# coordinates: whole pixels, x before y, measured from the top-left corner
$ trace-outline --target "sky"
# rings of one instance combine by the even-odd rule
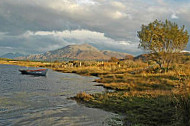
[[[0,0],[0,55],[11,52],[14,53],[18,52],[26,55],[33,54],[44,53],[44,52],[61,48],[67,45],[88,43],[96,47],[101,50],[110,50],[124,52],[136,55],[143,53],[142,49],[138,49],[139,40],[136,33],[141,29],[142,24],[148,24],[156,19],[164,21],[166,19],[176,23],[180,26],[185,25],[187,30],[190,32],[190,0]],[[185,50],[190,51],[190,43]]]

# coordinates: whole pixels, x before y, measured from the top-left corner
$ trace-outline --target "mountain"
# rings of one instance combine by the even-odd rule
[[[135,57],[134,56],[134,60],[138,60],[147,61],[149,56],[149,54],[142,54],[140,55],[139,55]]]
[[[81,44],[83,45],[69,45],[65,47],[52,51],[49,51],[43,54],[31,55],[30,55],[26,57],[21,57],[17,59],[34,60],[43,60],[47,61],[62,60],[108,60],[112,57],[115,57],[119,59],[123,59],[126,56],[130,54],[117,52],[109,51],[101,51],[94,47],[90,45],[86,44]]]
[[[1,56],[0,57],[3,58],[13,59],[18,57],[25,56],[23,54],[17,53],[9,53],[5,54]]]

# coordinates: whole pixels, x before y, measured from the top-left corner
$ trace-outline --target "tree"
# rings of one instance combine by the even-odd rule
[[[150,23],[147,25],[142,25],[141,29],[142,30],[137,32],[137,36],[139,37],[140,41],[139,48],[142,48],[150,53],[151,58],[159,64],[160,68],[163,68],[163,65],[166,65],[167,70],[168,69],[170,64],[174,61],[178,54],[180,54],[181,51],[184,50],[189,40],[189,38],[188,31],[186,30],[184,25],[181,27],[180,27],[175,23],[173,23],[167,20],[164,22],[156,20],[154,22]]]

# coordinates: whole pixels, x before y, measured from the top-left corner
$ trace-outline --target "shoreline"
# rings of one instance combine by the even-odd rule
[[[1,108],[7,108],[6,110],[2,109],[2,119],[6,122],[14,125],[14,122],[18,122],[19,120],[23,120],[23,125],[28,119],[27,124],[34,124],[34,123],[38,125],[39,121],[43,121],[45,117],[45,120],[53,119],[51,122],[55,124],[61,124],[63,122],[68,121],[62,125],[74,124],[75,125],[84,124],[88,124],[88,121],[95,125],[100,125],[103,123],[108,124],[107,119],[112,120],[112,118],[119,117],[119,115],[114,113],[105,111],[101,109],[95,109],[97,108],[92,109],[82,104],[78,104],[75,100],[67,99],[74,96],[78,93],[83,91],[87,91],[89,93],[99,93],[105,90],[102,88],[97,88],[92,85],[96,84],[91,81],[97,78],[93,77],[83,77],[79,75],[75,74],[66,73],[60,73],[49,69],[49,75],[46,77],[37,77],[30,75],[23,75],[19,73],[18,69],[26,68],[14,65],[0,65],[0,69],[1,77],[0,82],[2,93],[1,91],[2,96],[0,99]],[[83,117],[84,115],[85,119],[80,120],[71,119],[76,117]],[[8,116],[14,116],[13,120],[10,122]],[[54,118],[59,118],[60,121],[54,121]],[[16,108],[23,108],[21,111],[18,109],[18,113]],[[69,122],[65,117],[71,118]],[[12,111],[13,108],[16,112],[16,113]],[[74,120],[78,122],[75,123],[73,122]],[[95,115],[91,114],[92,111]],[[24,116],[28,114],[30,116]],[[45,124],[44,122],[40,124]],[[33,113],[31,116],[31,112]]]
[[[102,109],[111,112],[118,113],[124,115],[123,124],[128,125],[143,125],[141,126],[150,125],[171,125],[177,123],[182,124],[182,117],[177,117],[182,110],[175,105],[185,102],[184,103],[190,104],[189,99],[189,101],[179,100],[182,96],[188,99],[189,96],[188,93],[184,95],[181,91],[177,86],[182,84],[181,78],[187,77],[185,75],[190,76],[189,72],[189,66],[185,72],[183,76],[179,75],[176,75],[176,71],[172,71],[165,73],[149,73],[149,72],[134,74],[130,74],[130,71],[135,70],[142,69],[143,67],[147,67],[147,64],[142,62],[128,61],[124,62],[124,61],[119,64],[112,62],[108,62],[102,65],[97,62],[83,62],[83,65],[74,67],[64,62],[57,63],[37,62],[18,61],[15,63],[7,63],[13,65],[25,66],[34,67],[44,67],[56,71],[64,73],[73,73],[84,76],[95,76],[100,78],[93,81],[100,83],[94,86],[101,86],[106,89],[111,89],[113,92],[98,93],[92,94],[88,94],[84,92],[79,93],[74,97],[72,99],[89,107]],[[182,68],[186,68],[185,64]],[[158,70],[154,68],[150,70]],[[185,85],[188,81],[187,82],[183,81]],[[91,65],[95,63],[97,65]],[[122,66],[119,65],[122,64]],[[180,101],[180,103],[177,102]]]

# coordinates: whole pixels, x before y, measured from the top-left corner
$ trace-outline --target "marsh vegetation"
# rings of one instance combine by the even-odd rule
[[[43,67],[50,68],[57,71],[69,73],[76,73],[81,75],[90,76],[97,76],[100,78],[94,81],[99,82],[99,84],[95,86],[102,86],[108,90],[107,92],[94,94],[88,94],[84,92],[80,92],[73,98],[77,101],[86,105],[90,107],[95,107],[114,112],[121,114],[125,116],[124,120],[123,120],[126,125],[184,125],[189,126],[190,100],[190,96],[189,92],[190,84],[190,67],[189,60],[185,60],[190,56],[181,57],[181,62],[172,65],[168,72],[160,70],[159,65],[150,64],[149,62],[144,62],[140,60],[135,61],[133,60],[126,60],[115,62],[82,61],[62,62],[54,62],[50,63],[44,62],[12,61],[1,61],[1,63],[10,64],[20,65],[24,66]],[[110,93],[109,89],[113,90]]]

